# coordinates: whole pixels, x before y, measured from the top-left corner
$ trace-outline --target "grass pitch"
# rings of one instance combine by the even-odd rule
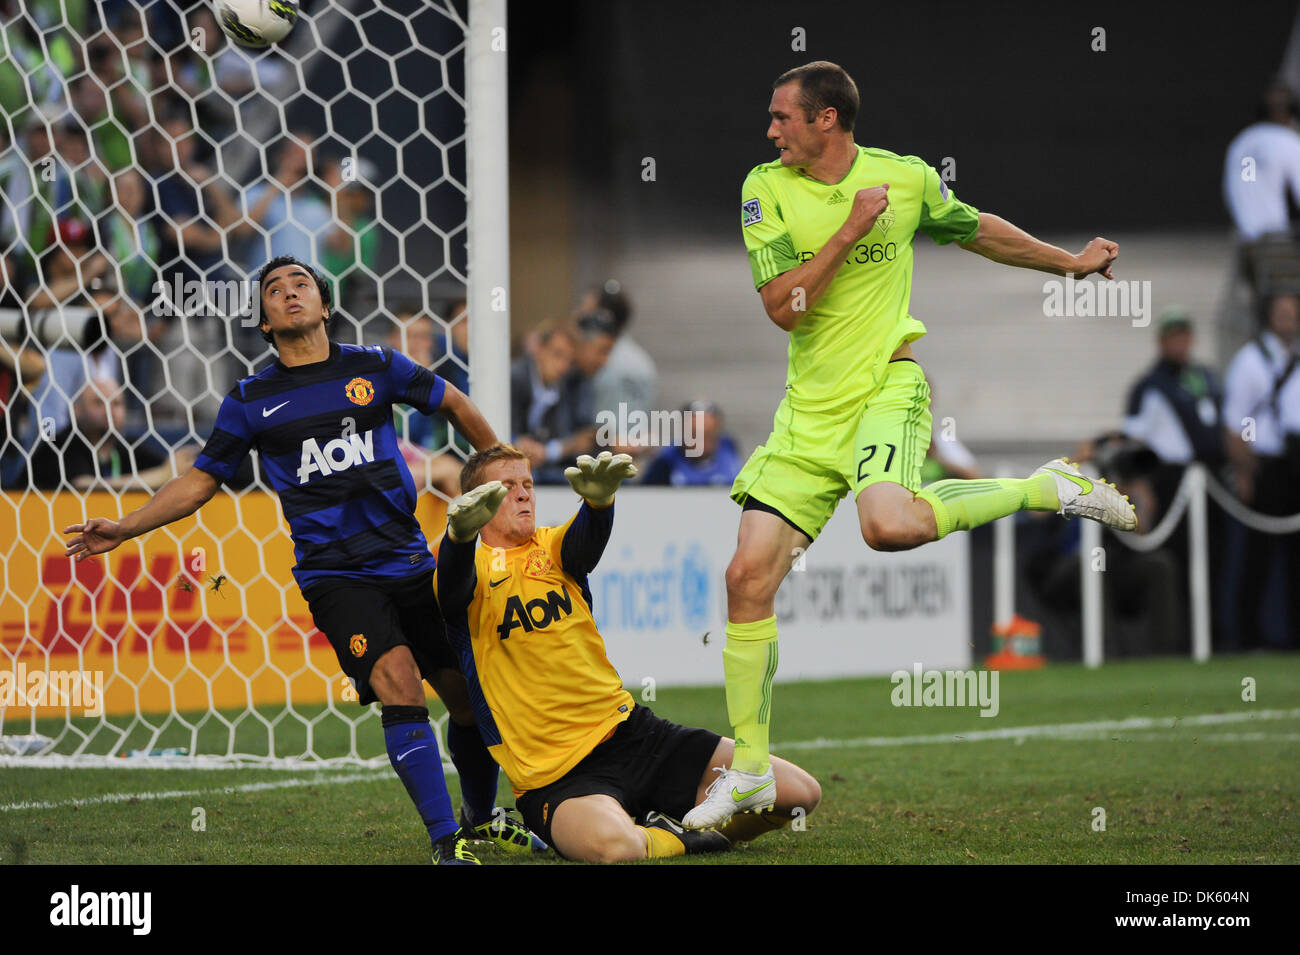
[[[1000,674],[998,716],[982,719],[975,708],[895,708],[888,678],[776,685],[772,750],[808,769],[823,785],[823,800],[802,831],[781,830],[735,852],[665,863],[1295,863],[1300,860],[1300,655],[1251,655],[1197,665],[1182,661],[1115,663],[1094,671],[1064,664],[1033,672]],[[126,864],[167,863],[221,864],[428,863],[428,842],[400,782],[386,766],[376,770],[0,769],[0,861],[7,863]],[[652,706],[662,716],[727,732],[722,689],[661,689]],[[514,864],[520,859],[483,846],[479,857],[488,864]],[[1242,701],[1245,678],[1255,682],[1255,702]],[[383,752],[376,718],[372,752]],[[501,804],[514,805],[503,779]],[[458,803],[456,776],[447,777]],[[196,832],[199,809],[207,828]]]

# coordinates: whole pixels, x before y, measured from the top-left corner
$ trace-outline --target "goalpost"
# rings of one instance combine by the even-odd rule
[[[276,495],[255,475],[249,488],[220,493],[194,516],[76,565],[64,555],[64,527],[95,516],[116,517],[144,504],[147,492],[111,490],[63,475],[55,488],[31,488],[26,471],[46,443],[62,450],[79,437],[101,448],[117,433],[95,431],[84,382],[117,369],[129,412],[121,442],[132,449],[203,444],[223,394],[271,354],[245,321],[211,306],[213,283],[245,278],[275,232],[263,221],[249,227],[255,185],[279,175],[292,228],[299,209],[328,211],[313,251],[333,235],[338,341],[387,342],[400,309],[432,317],[450,370],[466,368],[453,336],[454,303],[468,298],[468,374],[475,402],[498,434],[508,434],[509,238],[505,0],[339,0],[303,4],[303,16],[278,51],[243,51],[223,43],[204,4],[196,5],[170,43],[158,22],[100,25],[93,9],[79,22],[47,22],[27,11],[3,30],[3,51],[20,83],[0,86],[6,128],[0,131],[0,175],[6,176],[0,230],[7,300],[0,304],[0,346],[14,363],[38,354],[46,368],[38,381],[14,376],[14,394],[0,404],[10,448],[0,506],[0,766],[307,767],[385,762],[377,708],[361,708],[292,580],[292,545]],[[157,320],[153,304],[129,293],[142,261],[167,291],[197,281],[203,294]],[[33,289],[65,288],[50,276],[71,267],[77,292],[50,304],[43,333],[23,302]],[[312,147],[311,178],[296,183],[281,161],[295,143]],[[422,492],[417,516],[433,544],[446,503]],[[191,217],[176,214],[177,182],[197,196]],[[177,258],[163,262],[157,236],[176,231]],[[86,247],[71,220],[89,222],[94,240]],[[144,202],[130,200],[131,171],[144,187]],[[97,316],[103,316],[108,344],[93,338]],[[158,212],[148,230],[141,209]]]

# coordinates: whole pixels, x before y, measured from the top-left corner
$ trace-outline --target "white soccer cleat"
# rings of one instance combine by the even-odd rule
[[[492,520],[507,494],[507,490],[501,481],[491,481],[462,494],[452,501],[447,511],[448,531],[453,541],[461,543],[471,540],[481,529]]]
[[[1065,458],[1061,457],[1048,462],[1031,475],[1051,474],[1055,481],[1059,499],[1061,515],[1083,517],[1096,521],[1116,530],[1133,531],[1139,526],[1135,510],[1127,496],[1121,494],[1114,486],[1099,478],[1089,478]]]
[[[682,819],[683,828],[695,830],[720,827],[726,824],[735,813],[769,811],[774,807],[776,791],[774,776],[770,768],[766,773],[757,774],[731,769],[715,768],[719,775],[707,789],[705,800],[686,814]]]

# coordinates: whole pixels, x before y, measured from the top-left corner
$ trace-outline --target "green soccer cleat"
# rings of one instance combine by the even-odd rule
[[[445,837],[434,844],[432,860],[435,865],[481,865],[479,861],[469,849],[468,839],[462,838],[459,830],[455,834]]]
[[[470,826],[463,805],[459,820],[461,828],[456,835],[468,840],[482,842],[489,842],[506,851],[519,854],[542,854],[550,851],[550,847],[542,840],[528,830],[521,820],[510,815],[501,807],[496,808],[491,819],[477,826]]]

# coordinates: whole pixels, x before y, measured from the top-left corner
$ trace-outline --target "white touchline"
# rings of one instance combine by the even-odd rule
[[[196,796],[229,794],[311,786],[319,786],[381,780],[386,779],[386,774],[377,772],[372,774],[362,774],[332,777],[300,777],[269,782],[252,783],[208,789],[153,792],[124,792],[58,801],[23,802],[0,805],[0,812],[53,809],[65,807],[127,802],[135,800],[161,800]]]
[[[1081,723],[1010,727],[988,730],[975,730],[920,736],[882,737],[866,737],[844,740],[820,739],[771,744],[771,751],[890,746],[939,743],[951,743],[1028,738],[1059,738],[1115,731],[1153,729],[1173,729],[1188,726],[1213,725],[1261,720],[1279,720],[1300,718],[1300,708],[1287,710],[1262,710],[1254,712],[1194,715],[1185,717],[1133,717],[1122,720]]]

